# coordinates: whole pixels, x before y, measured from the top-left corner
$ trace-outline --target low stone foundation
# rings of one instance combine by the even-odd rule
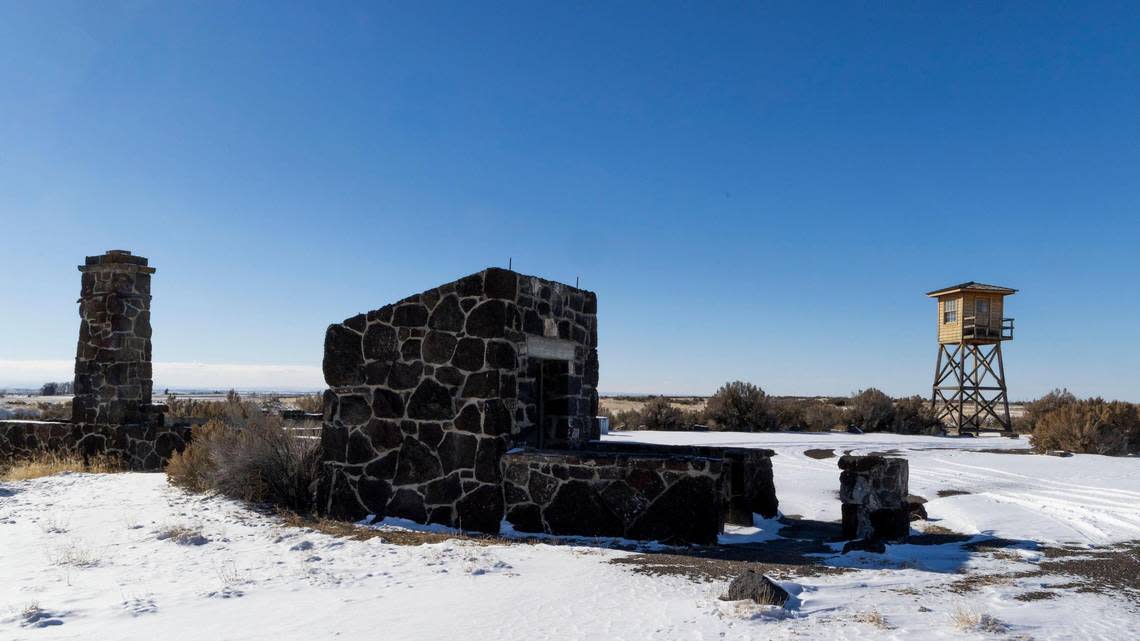
[[[163,469],[173,453],[182,451],[190,439],[191,428],[186,426],[142,425],[98,425],[64,422],[0,420],[0,459],[27,458],[44,452],[87,459],[92,456],[107,455],[120,458],[128,469],[139,471],[158,471]]]
[[[777,515],[779,502],[776,495],[771,458],[776,453],[771,449],[704,446],[684,446],[641,443],[624,443],[608,441],[594,441],[589,444],[590,449],[597,451],[651,454],[659,456],[696,456],[723,460],[725,496],[725,522],[741,525],[753,526],[753,513],[758,514],[765,518],[772,518]]]
[[[844,538],[852,539],[899,540],[909,535],[909,507],[907,503],[909,468],[907,459],[876,456],[856,456],[846,455],[839,458],[842,510],[842,526]]]
[[[677,455],[663,456],[609,452],[517,450],[504,455],[501,462],[507,521],[518,531],[571,535],[619,537],[678,543],[713,544],[724,527],[724,461],[713,458]]]

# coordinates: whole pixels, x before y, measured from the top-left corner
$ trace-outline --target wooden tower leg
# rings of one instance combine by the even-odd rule
[[[1010,433],[1013,432],[1011,416],[1010,416],[1008,396],[1004,370],[1004,366],[1000,342],[995,345],[997,366],[997,377],[1001,390],[1001,398],[1003,405],[1004,426],[1006,431]]]
[[[939,393],[939,386],[941,382],[942,366],[943,355],[946,351],[945,345],[940,344],[937,352],[934,382],[932,389],[931,404],[931,410],[937,412],[938,410],[937,404]]]
[[[966,363],[967,347],[964,345],[959,345],[958,351],[959,361],[959,366],[957,370],[957,387],[956,394],[958,402],[957,413],[957,425],[958,433],[961,434],[966,424],[964,408],[966,376]]]

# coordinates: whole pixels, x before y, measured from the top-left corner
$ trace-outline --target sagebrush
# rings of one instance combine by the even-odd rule
[[[1036,451],[1063,450],[1072,452],[1109,455],[1124,455],[1140,452],[1140,416],[1134,404],[1118,401],[1106,401],[1100,397],[1080,400],[1067,399],[1034,418],[1034,430],[1030,437],[1030,444]]]
[[[232,411],[228,419],[214,419],[194,428],[190,443],[183,452],[173,456],[166,469],[169,482],[190,491],[201,492],[213,491],[229,497],[246,501],[267,503],[301,512],[309,511],[314,503],[312,490],[320,469],[319,439],[288,429],[279,417],[265,415],[254,407],[244,412]]]

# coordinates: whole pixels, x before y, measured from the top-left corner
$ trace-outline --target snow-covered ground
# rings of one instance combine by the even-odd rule
[[[810,571],[787,565],[779,579],[795,596],[788,611],[718,601],[727,581],[646,575],[635,562],[638,551],[613,549],[593,540],[566,544],[452,540],[415,546],[345,539],[291,526],[228,500],[191,495],[168,486],[162,474],[68,475],[0,485],[0,639],[271,639],[275,641],[370,638],[400,640],[563,639],[654,640],[707,639],[1130,639],[1140,626],[1137,596],[1080,591],[1070,578],[1037,571],[1044,554],[1035,543],[1099,545],[1140,539],[1140,460],[1085,456],[1059,458],[974,452],[968,450],[1024,447],[1024,442],[999,439],[943,439],[887,435],[787,434],[671,434],[642,432],[610,435],[610,439],[750,445],[775,449],[776,484],[783,514],[824,521],[838,519],[836,458],[806,457],[806,450],[898,451],[911,460],[911,492],[927,498],[931,523],[987,540],[989,534],[1015,540],[1007,548],[970,550],[961,543],[891,546],[886,556],[824,552]],[[741,527],[728,532],[725,542],[772,539],[780,525],[764,520],[756,532]],[[963,630],[955,623],[971,614],[995,617],[992,624]],[[938,490],[971,492],[939,499]],[[1042,592],[1052,599],[1019,600]]]
[[[864,454],[896,451],[910,462],[910,493],[927,498],[926,511],[939,525],[961,533],[978,533],[1050,543],[1103,544],[1140,539],[1140,459],[1082,455],[1064,458],[978,451],[983,450],[1015,451],[1028,449],[1027,440],[998,437],[960,438],[910,436],[890,434],[782,433],[760,434],[735,433],[613,432],[604,440],[770,448],[778,453],[772,460],[781,513],[818,520],[839,521],[837,457],[845,453]],[[805,455],[806,451],[832,449],[837,458],[815,459]],[[950,490],[970,493],[940,498],[937,492]]]

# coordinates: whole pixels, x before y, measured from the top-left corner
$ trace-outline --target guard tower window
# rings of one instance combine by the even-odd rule
[[[944,302],[943,313],[943,324],[948,324],[957,322],[958,318],[958,299],[949,299]]]
[[[990,315],[990,311],[989,300],[985,298],[977,298],[975,301],[975,323],[979,325],[989,325]]]

